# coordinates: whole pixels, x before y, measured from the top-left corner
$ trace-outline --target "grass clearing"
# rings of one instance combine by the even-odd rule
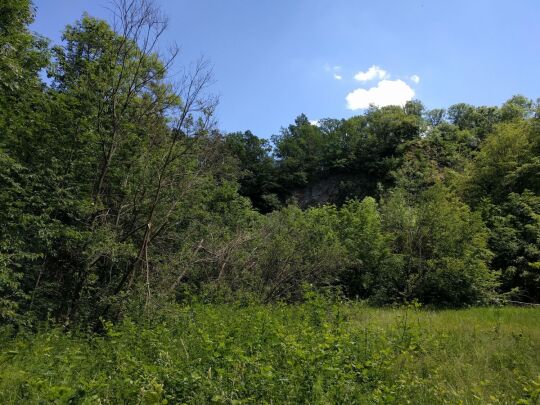
[[[146,324],[125,320],[118,325],[107,324],[105,336],[88,335],[45,328],[36,334],[8,337],[8,330],[3,331],[0,364],[0,403],[138,403],[153,404],[176,403],[320,403],[503,404],[538,404],[540,394],[540,310],[525,308],[476,308],[461,310],[431,311],[417,308],[385,309],[368,308],[357,304],[333,304],[317,298],[306,304],[265,306],[199,305],[171,308]]]

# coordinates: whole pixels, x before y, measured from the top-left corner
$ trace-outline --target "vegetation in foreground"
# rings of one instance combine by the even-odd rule
[[[65,29],[61,44],[53,46],[29,29],[35,13],[30,0],[3,0],[0,11],[0,403],[208,403],[404,403],[538,403],[540,342],[538,310],[474,308],[460,311],[428,312],[413,308],[374,310],[355,304],[336,304],[304,293],[303,286],[310,283],[316,291],[332,288],[373,305],[397,306],[413,302],[440,308],[485,305],[501,299],[540,303],[540,103],[516,95],[499,107],[457,104],[445,110],[426,110],[418,100],[402,106],[373,107],[350,119],[323,119],[315,126],[303,114],[268,142],[250,132],[223,134],[215,126],[216,99],[207,91],[213,79],[208,62],[198,61],[172,81],[171,70],[177,50],[166,56],[158,49],[167,21],[150,0],[118,0],[113,25],[87,15]],[[249,297],[250,306],[238,306],[239,297]]]
[[[402,106],[373,107],[350,119],[324,119],[314,126],[304,114],[268,142],[248,132],[223,134],[215,126],[215,100],[208,91],[212,80],[209,64],[201,60],[174,80],[169,74],[176,52],[167,57],[157,47],[168,22],[149,0],[118,0],[114,25],[85,14],[79,21],[66,27],[61,44],[53,46],[29,29],[34,13],[30,0],[7,0],[0,7],[0,324],[29,325],[52,319],[65,326],[91,327],[104,319],[114,321],[123,317],[134,300],[147,311],[213,290],[220,296],[251,294],[261,302],[302,302],[302,284],[338,288],[349,298],[367,300],[372,305],[397,305],[414,301],[443,308],[490,304],[500,298],[540,303],[540,103],[516,95],[499,107],[457,104],[445,110],[426,110],[418,100]]]
[[[171,308],[149,322],[137,322],[127,319],[116,325],[106,323],[106,334],[94,335],[45,328],[35,334],[1,339],[0,402],[4,404],[27,403],[138,403],[153,404],[176,403],[393,403],[432,404],[440,403],[487,404],[537,404],[540,399],[540,311],[526,308],[478,308],[458,310],[430,311],[411,306],[398,309],[374,309],[357,304],[335,303],[314,296],[302,305],[216,305],[200,304]]]

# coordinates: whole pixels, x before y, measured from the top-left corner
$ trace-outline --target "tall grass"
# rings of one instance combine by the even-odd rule
[[[413,307],[397,309],[374,309],[355,304],[333,304],[316,297],[306,304],[266,306],[198,305],[171,308],[156,318],[143,323],[127,319],[115,326],[107,323],[105,335],[92,335],[45,328],[38,333],[9,337],[6,330],[1,338],[0,377],[0,403],[136,403],[153,404],[176,403],[250,403],[329,403],[494,404],[537,404],[540,396],[540,311],[526,308],[477,308],[464,310],[431,312]]]

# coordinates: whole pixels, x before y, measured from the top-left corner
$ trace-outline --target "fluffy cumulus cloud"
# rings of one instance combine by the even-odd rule
[[[367,108],[372,104],[380,107],[390,105],[396,105],[403,106],[405,103],[413,98],[415,94],[414,90],[407,84],[401,80],[381,80],[377,85],[368,89],[359,88],[346,95],[347,108],[351,110],[355,110]]]
[[[413,83],[418,84],[420,82],[420,78],[419,76],[415,74],[410,77],[410,79]]]
[[[353,77],[357,80],[361,82],[365,82],[370,81],[374,79],[378,79],[380,80],[389,78],[389,74],[384,70],[379,67],[380,66],[373,65],[366,71],[364,72],[360,71]]]

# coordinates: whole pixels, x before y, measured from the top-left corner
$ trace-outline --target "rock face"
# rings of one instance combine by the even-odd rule
[[[357,198],[361,199],[374,192],[373,185],[368,182],[366,176],[361,173],[355,174],[340,174],[330,175],[310,182],[305,187],[296,189],[292,192],[292,196],[302,208],[330,203],[335,204],[340,204],[349,198]]]
[[[299,205],[303,208],[316,205],[320,205],[328,203],[333,203],[337,201],[339,194],[339,186],[341,181],[335,175],[330,177],[324,178],[308,184],[305,188],[299,189],[293,191],[293,197],[297,200]]]

